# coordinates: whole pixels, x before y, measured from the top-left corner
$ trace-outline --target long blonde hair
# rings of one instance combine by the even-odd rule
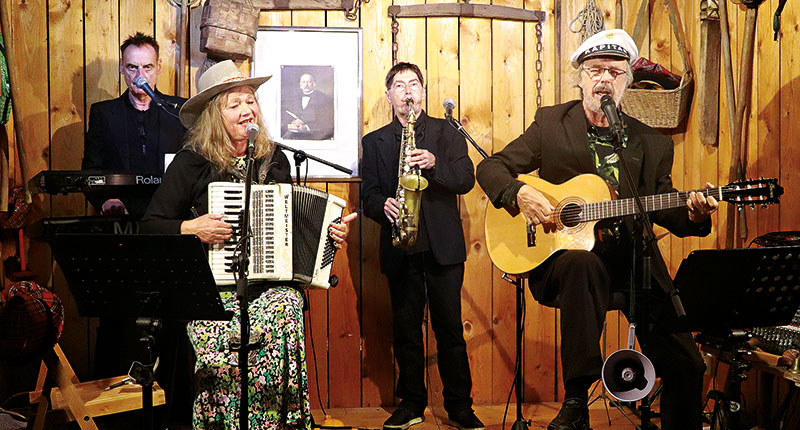
[[[224,126],[222,111],[227,101],[227,97],[233,88],[217,95],[208,102],[194,124],[189,130],[187,139],[184,146],[196,152],[211,162],[218,172],[227,172],[233,165],[233,156],[235,148]],[[273,144],[263,123],[260,110],[256,119],[261,131],[256,140],[254,157],[258,159],[265,157],[273,151]]]

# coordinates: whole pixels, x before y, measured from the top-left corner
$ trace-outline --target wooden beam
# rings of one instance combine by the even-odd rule
[[[253,0],[252,3],[255,8],[263,10],[349,10],[353,8],[354,0]]]
[[[435,17],[470,17],[508,20],[512,21],[535,22],[543,21],[545,17],[545,12],[537,10],[529,10],[497,5],[454,3],[446,4],[431,4],[409,5],[400,6],[396,5],[388,6],[388,13],[390,17],[402,18]]]
[[[712,0],[706,4],[705,0],[701,3],[700,48],[698,77],[699,87],[698,99],[700,104],[699,117],[699,138],[704,145],[717,146],[719,131],[719,87],[721,47],[720,40],[720,27],[718,5]]]

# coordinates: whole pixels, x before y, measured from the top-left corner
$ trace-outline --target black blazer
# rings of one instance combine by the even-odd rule
[[[181,149],[183,137],[186,130],[177,118],[170,115],[153,103],[150,107],[157,115],[157,130],[147,130],[148,136],[155,132],[159,149],[157,166],[132,165],[129,151],[131,139],[139,138],[129,132],[136,120],[127,90],[120,97],[95,103],[90,107],[89,128],[85,136],[82,170],[104,170],[122,172],[135,172],[159,174],[164,173],[164,154],[177,152]],[[130,213],[137,217],[142,217],[149,201],[149,196],[133,195],[115,195],[111,190],[86,194],[94,207],[100,210],[102,203],[109,198],[119,198],[124,202]],[[155,90],[160,97],[167,102],[177,104],[179,109],[187,99],[177,97],[167,96]],[[177,115],[178,109],[165,107]]]
[[[302,92],[297,91],[282,101],[282,111],[281,134],[284,139],[298,139],[321,140],[330,139],[334,137],[334,101],[332,96],[319,91],[314,91],[311,95],[308,103],[304,110],[302,106]],[[287,110],[298,116],[309,128],[310,131],[293,133],[288,130],[288,124],[292,122],[295,118],[288,114]]]
[[[211,163],[193,150],[183,149],[178,153],[165,174],[163,182],[156,191],[140,225],[140,232],[144,234],[180,234],[180,227],[183,221],[208,213],[208,185],[215,181],[231,182],[235,180],[230,172],[218,172]],[[291,183],[291,165],[282,150],[276,150],[272,156],[270,164],[260,160],[255,160],[256,183],[263,184],[272,182]]]
[[[129,125],[136,120],[130,116],[130,102],[127,89],[121,96],[117,98],[95,103],[90,107],[89,128],[85,136],[84,153],[82,169],[91,170],[135,171],[141,169],[141,166],[132,166],[130,162],[128,138],[125,134]],[[177,118],[170,115],[153,103],[149,109],[155,109],[158,115],[158,137],[160,150],[160,171],[151,173],[164,173],[163,158],[164,153],[176,153],[181,149],[183,136],[186,130]],[[179,97],[168,96],[154,90],[166,102],[178,104],[178,109],[165,107],[176,115],[186,99]]]
[[[557,185],[583,173],[597,173],[588,144],[587,123],[581,101],[577,100],[554,106],[538,109],[533,122],[524,133],[507,145],[504,149],[481,162],[477,168],[477,180],[495,207],[507,206],[514,199],[522,183],[515,179],[518,174],[528,173],[538,169],[541,178]],[[626,148],[622,151],[642,196],[666,193],[675,191],[671,181],[671,173],[674,153],[672,140],[635,119],[623,114],[628,139]],[[703,223],[693,223],[688,218],[688,211],[686,206],[650,213],[651,220],[667,229],[678,237],[707,235],[711,228],[710,219]],[[621,178],[619,194],[621,198],[631,197],[631,190]],[[629,219],[626,225],[629,231],[634,227]],[[657,282],[666,281],[656,275]],[[537,271],[547,265],[537,267]]]
[[[429,187],[422,192],[421,208],[432,254],[437,263],[443,265],[462,263],[466,260],[466,248],[458,205],[457,195],[468,193],[474,185],[473,163],[468,155],[465,139],[444,120],[429,117],[423,112],[417,122],[425,121],[424,139],[416,142],[418,148],[427,149],[437,158],[434,169],[423,171],[423,175],[429,179]],[[362,185],[361,196],[365,215],[379,223],[381,227],[380,239],[381,269],[383,273],[390,274],[400,270],[405,251],[393,246],[391,239],[391,225],[382,210],[387,197],[395,197],[398,180],[399,150],[400,140],[395,134],[395,127],[399,127],[399,121],[395,118],[393,122],[365,136],[362,140]]]

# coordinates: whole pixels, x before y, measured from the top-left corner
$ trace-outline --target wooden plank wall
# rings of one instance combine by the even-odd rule
[[[11,15],[13,37],[5,36],[22,78],[23,95],[17,102],[22,114],[30,175],[45,169],[75,169],[80,167],[83,135],[91,103],[117,96],[126,87],[118,74],[119,43],[135,30],[154,34],[161,44],[163,72],[157,86],[166,93],[175,93],[178,66],[188,72],[186,82],[194,95],[196,78],[205,56],[199,52],[200,7],[189,9],[188,58],[183,63],[177,40],[178,9],[164,0],[49,0],[3,0]],[[579,42],[568,26],[584,3],[555,0],[495,0],[494,4],[546,11],[541,54],[536,50],[535,24],[469,18],[400,19],[397,40],[397,60],[416,62],[426,75],[428,113],[443,116],[442,100],[449,97],[457,101],[455,113],[485,151],[498,151],[527,127],[536,112],[536,58],[542,58],[542,101],[546,105],[575,98],[578,92],[570,84],[568,56]],[[393,383],[397,373],[392,359],[391,312],[386,283],[378,268],[377,224],[363,218],[356,222],[346,250],[335,262],[342,283],[335,290],[310,293],[308,353],[313,403],[330,407],[394,405]],[[758,25],[752,104],[745,128],[747,176],[779,177],[787,192],[780,206],[746,212],[747,236],[738,242],[741,247],[760,234],[778,230],[800,230],[800,199],[794,198],[800,176],[789,173],[800,167],[800,148],[792,142],[800,133],[800,122],[794,118],[800,111],[799,25],[800,5],[789,1],[783,13],[780,40],[772,41],[771,15],[779,1],[771,0],[762,5]],[[504,403],[513,379],[515,348],[514,290],[493,267],[485,249],[483,214],[488,201],[478,186],[459,200],[468,249],[468,261],[462,297],[464,326],[474,381],[473,395],[477,403]],[[363,29],[363,131],[365,135],[390,121],[391,111],[385,100],[383,78],[392,64],[392,32],[387,10],[393,0],[373,0],[363,5],[357,21],[346,21],[341,11],[261,12],[261,25],[317,27],[359,27]],[[705,147],[698,140],[699,124],[695,100],[688,119],[677,130],[665,130],[675,141],[674,183],[682,189],[727,182],[730,149],[725,89],[720,91],[719,148]],[[552,401],[561,398],[557,311],[539,306],[527,295],[524,350],[525,398],[529,401]],[[61,344],[79,375],[86,377],[92,364],[95,321],[79,316],[62,277],[51,261],[46,244],[30,242],[29,258],[40,282],[51,286],[67,303],[67,321]],[[663,2],[655,2],[650,9],[650,29],[641,53],[679,73],[684,70]],[[673,273],[691,249],[723,247],[727,206],[721,208],[710,237],[682,239],[666,236],[659,244]],[[35,196],[37,217],[87,214],[82,196]],[[696,1],[677,0],[695,65],[699,42],[699,8]],[[609,314],[606,344],[609,354],[624,344],[627,322],[617,312]],[[426,328],[432,404],[441,405],[441,392],[432,330]],[[744,9],[731,3],[730,20],[736,77],[744,22]],[[350,211],[359,207],[359,185],[350,181],[317,184],[347,199]],[[623,0],[623,25],[631,32],[639,1]],[[596,0],[610,29],[613,25],[615,0]],[[20,172],[11,146],[12,182],[21,183]],[[4,236],[4,255],[14,252],[13,238]],[[393,4],[419,4],[425,0],[396,0]],[[481,157],[470,147],[472,160],[479,163]],[[0,371],[0,382],[12,380]],[[556,64],[565,73],[556,76]]]

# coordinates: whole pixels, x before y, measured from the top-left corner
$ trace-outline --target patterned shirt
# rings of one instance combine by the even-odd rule
[[[602,177],[614,190],[619,191],[619,156],[614,150],[615,147],[613,137],[608,127],[597,127],[589,123],[587,131],[589,146],[598,175]],[[623,148],[625,148],[627,143],[627,136],[624,137]]]

